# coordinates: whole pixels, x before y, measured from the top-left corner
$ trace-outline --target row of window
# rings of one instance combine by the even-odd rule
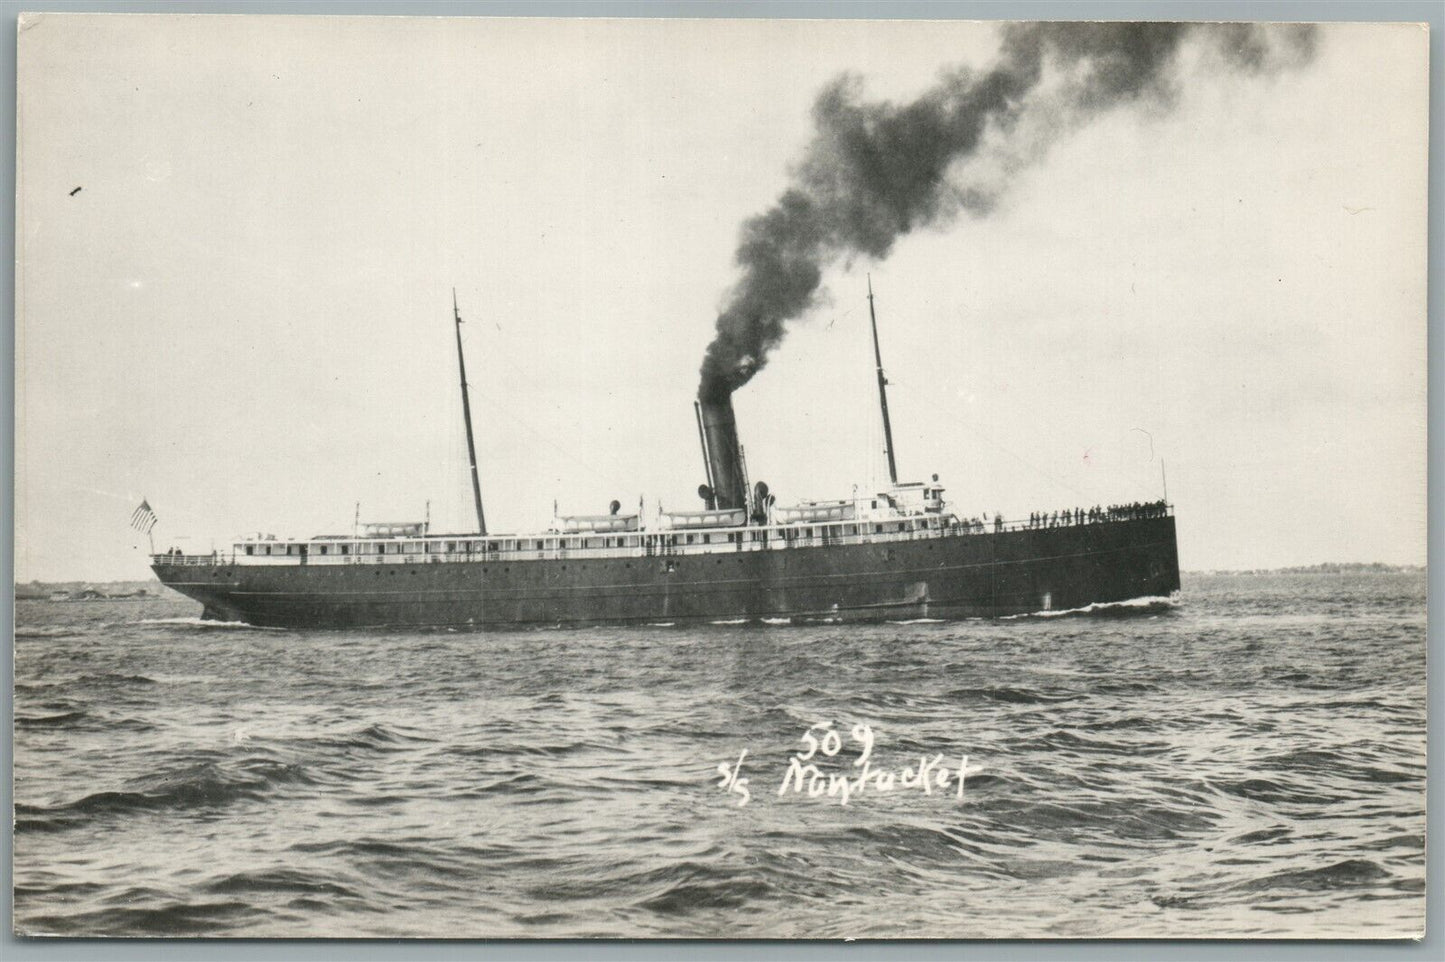
[[[489,541],[368,542],[364,543],[244,544],[244,553],[249,556],[310,556],[412,554],[467,554],[487,552],[538,551],[562,549],[639,547],[641,543],[639,536],[576,538],[561,540],[554,538]]]
[[[485,552],[540,551],[639,547],[643,543],[640,535],[559,538],[522,539],[497,541],[457,541],[267,544],[244,544],[244,553],[249,556],[321,556],[425,554],[473,554]],[[655,544],[670,547],[680,545],[742,543],[746,533],[754,543],[764,541],[770,532],[759,530],[747,532],[708,532],[649,536]],[[787,541],[799,539],[849,537],[868,533],[868,524],[833,524],[829,525],[787,527],[770,530]],[[892,533],[939,527],[939,519],[924,518],[909,521],[875,523],[871,525],[874,534]]]

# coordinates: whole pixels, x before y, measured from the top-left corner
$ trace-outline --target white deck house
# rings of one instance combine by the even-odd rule
[[[230,553],[156,556],[171,563],[252,565],[397,564],[646,556],[788,549],[812,546],[906,540],[983,532],[982,525],[961,521],[949,513],[937,481],[899,485],[876,495],[769,508],[767,524],[749,526],[745,509],[658,512],[654,524],[645,527],[639,514],[559,517],[551,530],[533,534],[432,534],[425,522],[362,524],[353,535],[326,535],[303,539],[279,539],[271,535],[255,535],[234,542]]]

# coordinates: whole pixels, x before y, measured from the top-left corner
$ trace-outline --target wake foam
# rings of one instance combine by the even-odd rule
[[[1070,616],[1129,616],[1143,614],[1156,614],[1161,612],[1175,610],[1178,606],[1177,601],[1165,596],[1144,596],[1139,598],[1116,602],[1094,603],[1079,608],[1056,610],[1041,610],[1030,613],[1004,616],[999,620],[1010,620],[1024,618],[1052,618]]]
[[[193,616],[189,617],[155,618],[129,622],[115,623],[109,627],[119,627],[138,624],[160,626],[210,629],[285,630],[253,625],[240,621],[219,621]]]

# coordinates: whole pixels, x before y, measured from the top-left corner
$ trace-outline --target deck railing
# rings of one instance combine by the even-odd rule
[[[152,563],[159,565],[188,566],[208,566],[228,563],[234,556],[230,553],[215,552],[203,555],[189,555],[176,552],[152,554]]]
[[[899,519],[833,521],[707,531],[637,531],[621,535],[639,543],[589,547],[569,542],[567,536],[545,535],[539,540],[557,542],[550,547],[473,548],[482,539],[457,537],[445,540],[455,545],[452,551],[428,551],[422,546],[439,538],[384,542],[390,550],[379,554],[360,549],[377,541],[263,542],[256,545],[284,549],[305,547],[305,553],[249,554],[239,551],[192,555],[174,551],[151,556],[154,564],[180,566],[255,565],[350,565],[456,563],[507,563],[515,561],[667,557],[713,555],[836,545],[884,544],[995,533],[1106,525],[1119,522],[1173,516],[1172,505],[1157,503],[1115,512],[1064,518],[1055,513],[1023,520],[975,522],[963,518],[945,525],[937,515]],[[700,540],[705,534],[713,537],[736,536],[738,540],[685,542],[689,536]],[[517,541],[534,542],[540,539],[529,537]],[[402,547],[422,550],[394,550]]]

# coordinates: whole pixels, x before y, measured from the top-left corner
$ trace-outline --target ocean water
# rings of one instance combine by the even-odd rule
[[[197,622],[198,607],[176,596],[142,602],[18,603],[15,706],[15,926],[23,934],[157,936],[720,937],[1001,937],[1412,936],[1424,926],[1426,577],[1412,574],[1187,576],[1179,605],[1135,605],[1048,617],[942,623],[552,629],[498,633],[262,630]]]

